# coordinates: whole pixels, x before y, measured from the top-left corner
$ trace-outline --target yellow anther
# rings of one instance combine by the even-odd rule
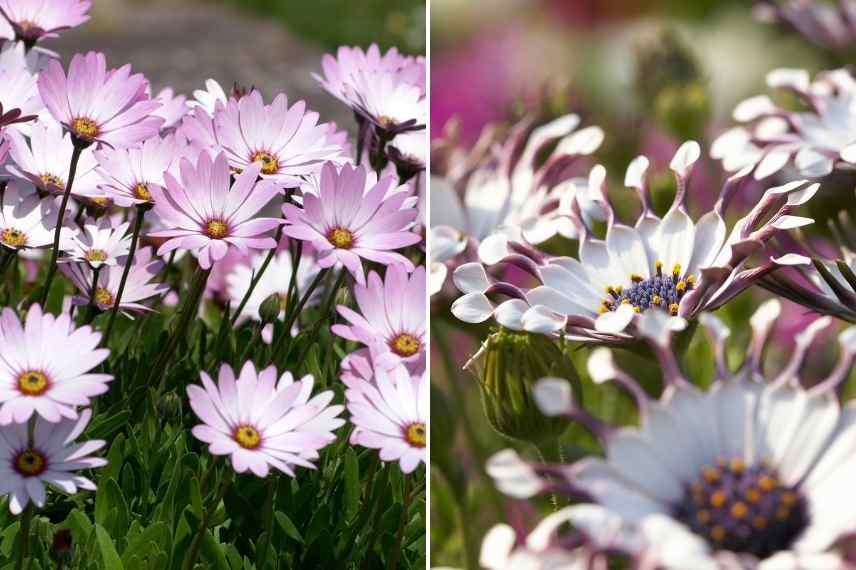
[[[699,523],[703,524],[707,524],[711,521],[712,517],[710,512],[706,510],[701,510],[696,513],[696,518]]]
[[[631,302],[630,300],[625,298],[624,300],[623,298],[620,304],[623,305],[627,305],[631,304]]]
[[[636,283],[643,281],[644,279],[642,276],[636,273],[632,273],[630,277],[631,281],[632,281]]]
[[[710,503],[714,508],[718,508],[722,507],[725,503],[727,498],[724,492],[720,491],[715,491],[717,492],[712,493],[710,497]]]
[[[751,503],[756,503],[760,501],[761,497],[761,492],[754,488],[751,488],[746,491],[746,499]]]
[[[756,529],[763,530],[767,525],[767,519],[762,516],[757,516],[752,519],[752,524]]]
[[[770,491],[774,489],[777,484],[775,479],[771,477],[767,476],[763,476],[759,481],[759,486],[762,491]]]
[[[672,316],[676,316],[678,315],[679,307],[678,303],[673,303],[669,305],[669,311]]]
[[[687,285],[685,281],[681,280],[675,285],[675,289],[680,293],[682,293],[686,291],[687,287]]]
[[[713,527],[710,531],[710,538],[717,542],[721,542],[725,538],[726,532],[724,527],[718,525]]]
[[[741,519],[746,516],[748,512],[748,508],[746,504],[742,502],[737,502],[732,505],[731,510],[731,516],[736,519]]]
[[[655,263],[655,268],[658,276],[661,276],[662,274],[663,262],[659,260],[658,259]]]
[[[730,465],[730,470],[736,473],[741,473],[745,468],[745,463],[743,459],[735,457],[731,460]]]
[[[696,282],[696,277],[692,274],[688,274],[685,279],[687,283],[690,287],[694,286]]]
[[[780,500],[781,504],[788,507],[792,506],[797,500],[796,494],[790,491],[787,491],[781,495]]]
[[[676,278],[681,274],[681,264],[677,263],[673,265],[672,272],[672,276]]]
[[[702,477],[708,482],[714,482],[718,480],[720,476],[720,474],[718,470],[714,468],[707,467],[703,467],[701,473]]]
[[[637,306],[634,306],[634,312],[637,313],[641,313],[641,308]]]
[[[658,295],[654,295],[651,300],[651,303],[655,305],[659,305],[661,301],[661,297]]]

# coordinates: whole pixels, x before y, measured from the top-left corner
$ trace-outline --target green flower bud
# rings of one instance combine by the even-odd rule
[[[542,335],[519,332],[502,329],[489,336],[470,365],[480,381],[484,410],[489,421],[496,431],[508,438],[530,442],[536,445],[556,440],[569,425],[567,419],[559,417],[547,417],[538,408],[533,396],[533,387],[543,377],[554,376],[569,379],[575,386],[579,386],[579,380],[573,365],[554,340]]]
[[[281,312],[285,309],[286,301],[283,295],[277,293],[273,293],[266,298],[261,304],[259,310],[260,317],[263,323],[271,323],[277,320]]]
[[[160,417],[166,420],[172,420],[180,417],[182,412],[182,404],[181,400],[175,392],[168,392],[160,397],[157,403],[157,409]]]

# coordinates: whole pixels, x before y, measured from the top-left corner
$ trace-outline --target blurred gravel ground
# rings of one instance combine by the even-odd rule
[[[254,85],[261,90],[268,102],[278,93],[285,92],[291,103],[304,98],[310,108],[320,113],[322,121],[336,121],[339,125],[351,129],[352,117],[335,99],[323,92],[310,75],[319,70],[322,50],[295,37],[281,23],[265,21],[249,13],[221,4],[191,0],[95,0],[92,21],[79,28],[63,34],[59,40],[48,42],[45,46],[60,52],[66,62],[74,53],[94,50],[103,51],[107,56],[109,65],[115,67],[130,62],[135,70],[143,72],[153,84],[155,92],[168,85],[190,97],[194,89],[202,88],[205,79],[214,78],[228,90],[235,82],[244,85]]]

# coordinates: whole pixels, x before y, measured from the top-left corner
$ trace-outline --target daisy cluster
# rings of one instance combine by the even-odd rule
[[[842,68],[813,75],[801,69],[775,69],[765,79],[775,94],[754,96],[733,109],[734,126],[718,131],[707,153],[697,141],[677,142],[666,159],[652,154],[634,157],[619,174],[597,163],[601,144],[611,136],[571,113],[545,122],[530,116],[514,124],[489,124],[473,144],[461,143],[454,120],[432,144],[432,204],[429,290],[439,331],[483,341],[468,362],[452,344],[445,346],[449,392],[461,413],[469,409],[456,375],[476,377],[485,420],[510,447],[483,461],[507,520],[485,534],[480,553],[471,549],[472,529],[460,529],[467,568],[585,570],[627,567],[650,570],[843,570],[853,567],[852,539],[856,524],[850,509],[836,500],[853,467],[852,379],[856,357],[856,277],[852,182],[856,156],[854,70]],[[830,49],[852,44],[853,2],[758,2],[757,16],[778,21]],[[435,441],[467,446],[477,461],[481,459],[482,435],[461,418],[461,433],[435,427]],[[459,504],[476,504],[457,481],[455,458],[438,448],[434,456]],[[812,368],[837,344],[838,360],[827,373],[809,374]],[[791,323],[780,300],[790,300],[814,319]],[[761,288],[775,295],[750,312],[746,305]],[[695,202],[720,178],[712,205],[701,207]],[[785,326],[799,329],[786,348],[778,345]],[[776,373],[768,354],[785,358]],[[751,327],[751,337],[730,332]]]
[[[89,20],[90,1],[0,0],[2,50],[0,54],[0,170],[0,301],[5,305],[0,318],[0,488],[14,514],[46,502],[45,483],[64,493],[95,489],[93,481],[74,472],[105,465],[106,460],[92,456],[104,441],[76,442],[93,416],[92,399],[109,389],[113,342],[124,333],[123,351],[142,351],[130,329],[178,305],[147,381],[157,395],[185,393],[198,422],[191,432],[215,456],[228,456],[234,472],[266,477],[276,471],[293,477],[298,468],[314,469],[321,450],[336,441],[348,407],[352,445],[378,449],[381,462],[398,462],[407,474],[426,461],[427,435],[426,327],[423,216],[427,146],[424,59],[377,49],[344,48],[324,59],[320,85],[350,108],[356,118],[356,138],[283,92],[270,98],[254,88],[225,89],[212,79],[189,98],[166,88],[156,93],[147,78],[127,64],[115,68],[101,52],[74,54],[66,66],[40,42]],[[210,317],[252,337],[239,362],[211,362],[216,378],[200,370],[199,384],[183,382],[168,373],[195,326],[211,326]],[[295,371],[306,361],[297,350],[320,342],[344,351],[340,384]],[[204,523],[188,558],[196,557],[205,528]]]

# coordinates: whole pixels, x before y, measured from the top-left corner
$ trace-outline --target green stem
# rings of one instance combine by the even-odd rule
[[[267,492],[263,514],[264,530],[264,540],[261,545],[257,559],[256,567],[260,569],[264,568],[272,536],[273,512],[276,499],[276,493],[278,481],[276,477],[270,476],[267,485]]]
[[[272,260],[274,256],[278,253],[277,247],[273,247],[269,252],[259,269],[253,277],[251,281],[248,289],[241,300],[240,303],[233,313],[230,319],[231,326],[234,327],[236,323],[257,285],[260,281]],[[282,234],[282,225],[280,225],[276,233],[275,240],[278,244]]]
[[[3,278],[8,268],[14,263],[12,263],[17,257],[17,251],[0,246],[0,289],[1,291],[6,282]]]
[[[404,497],[405,501],[402,507],[396,539],[396,546],[391,555],[391,559],[389,563],[389,570],[396,570],[403,545],[404,534],[408,517],[409,508],[413,497],[410,490],[411,482],[411,477],[406,477],[405,482]]]
[[[297,305],[293,307],[289,305],[283,330],[283,334],[277,342],[276,347],[271,358],[271,362],[275,363],[278,359],[281,353],[282,349],[290,343],[286,342],[289,337],[290,331],[301,312],[308,301],[329,270],[329,268],[325,268],[318,273],[307,289]]]
[[[233,476],[233,470],[227,468],[219,489],[214,501],[211,502],[205,512],[203,518],[190,546],[182,568],[185,570],[192,570],[198,557],[204,535],[208,528],[210,521],[223,498]]]
[[[140,233],[146,212],[151,208],[150,204],[146,203],[137,205],[135,222],[129,251],[116,295],[104,337],[102,341],[102,346],[107,346],[112,333],[113,329],[119,310],[124,291],[130,271],[133,265],[136,250]]]
[[[15,570],[21,570],[24,566],[24,562],[28,559],[29,534],[34,513],[34,507],[31,500],[24,510],[21,516],[19,535],[19,556],[16,562]]]
[[[365,555],[362,562],[361,568],[366,569],[370,554],[376,541],[379,531],[380,518],[383,512],[383,508],[386,503],[385,499],[388,483],[388,478],[389,468],[381,468],[381,476],[378,482],[380,486],[379,489],[379,494],[377,494],[377,499],[373,501],[375,508],[370,533],[365,543],[366,544]]]
[[[61,204],[57,216],[51,258],[45,283],[40,302],[43,308],[47,301],[51,285],[56,273],[61,234],[63,227],[64,218],[77,170],[79,161],[85,147],[79,144],[75,144],[72,153],[69,172],[69,177],[65,187]]]
[[[93,278],[91,286],[89,302],[87,306],[86,315],[82,324],[86,325],[91,324],[97,314],[96,294],[98,287],[99,276],[103,266],[99,265],[98,267],[93,269]]]
[[[329,292],[327,297],[322,305],[319,317],[313,326],[307,341],[304,346],[297,360],[298,363],[302,363],[308,351],[314,344],[320,331],[322,322],[325,322],[325,317],[330,314],[331,309],[337,293],[341,287],[347,274],[347,270],[342,269],[336,281]]]
[[[185,336],[188,328],[196,315],[211,269],[203,270],[198,266],[186,298],[179,310],[178,319],[166,348],[161,353],[152,370],[149,385],[158,384],[156,396],[160,395],[164,389],[169,365],[181,341]]]

